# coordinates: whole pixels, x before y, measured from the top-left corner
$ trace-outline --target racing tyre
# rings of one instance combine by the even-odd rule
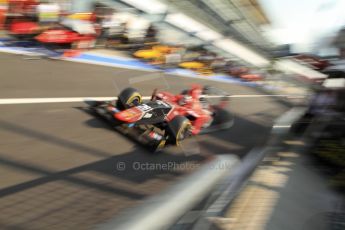
[[[142,97],[141,95],[136,89],[132,88],[126,88],[119,94],[118,99],[116,105],[117,108],[121,110],[127,109],[138,105],[142,103]]]
[[[182,116],[177,116],[171,120],[168,124],[167,128],[167,132],[169,136],[169,142],[178,146],[180,145],[181,141],[190,136],[191,134],[191,130],[192,126],[189,120],[186,118]]]
[[[235,119],[233,114],[230,112],[224,109],[218,107],[214,107],[213,121],[212,122],[209,127],[205,128],[201,130],[200,134],[205,134],[222,130],[228,129],[232,127]]]

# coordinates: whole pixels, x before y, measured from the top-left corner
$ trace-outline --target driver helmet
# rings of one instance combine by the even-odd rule
[[[179,105],[184,105],[188,104],[192,102],[192,96],[191,96],[187,94],[188,95],[183,95],[183,97],[180,97],[182,98],[178,101]]]

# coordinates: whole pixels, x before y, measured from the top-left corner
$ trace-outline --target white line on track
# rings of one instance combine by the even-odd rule
[[[75,102],[94,101],[106,101],[115,100],[118,98],[116,97],[73,97],[69,98],[16,98],[4,99],[0,99],[0,104],[26,104],[45,103],[64,103]]]
[[[117,100],[117,97],[72,97],[66,98],[68,97],[64,98],[16,98],[0,99],[0,105],[13,104],[26,104],[47,103],[68,103],[75,102],[96,101],[106,101]],[[297,98],[301,96],[297,95],[230,95],[229,98],[250,98],[271,97],[293,97]],[[203,97],[208,98],[220,98],[225,96],[213,95],[208,95]],[[144,96],[142,99],[147,100],[151,98],[151,96]]]
[[[290,125],[274,125],[273,128],[289,128],[292,126]]]

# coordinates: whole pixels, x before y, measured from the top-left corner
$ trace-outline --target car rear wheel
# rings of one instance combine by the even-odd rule
[[[169,138],[168,138],[171,143],[179,146],[181,142],[182,141],[191,135],[191,132],[192,126],[189,120],[186,118],[182,116],[177,116],[171,120],[168,124],[167,128],[167,132],[169,136]]]
[[[122,110],[130,108],[134,106],[136,106],[142,103],[142,96],[136,89],[132,88],[126,88],[119,94],[118,99],[116,105],[118,109]]]

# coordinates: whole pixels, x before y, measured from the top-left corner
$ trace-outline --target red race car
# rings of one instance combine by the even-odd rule
[[[31,39],[37,35],[41,32],[41,28],[35,17],[34,11],[37,6],[39,2],[35,0],[8,0],[6,10],[4,14],[4,27],[8,32],[8,34],[16,38],[21,39]]]
[[[93,48],[96,42],[97,32],[95,26],[90,22],[80,20],[66,19],[61,22],[60,28],[52,28],[45,31],[39,35],[35,37],[36,40],[44,44],[68,45],[72,48],[82,49],[87,48]]]
[[[233,124],[233,116],[229,111],[224,109],[228,98],[224,92],[214,88],[208,87],[193,86],[191,89],[185,90],[180,94],[176,95],[166,92],[154,90],[150,100],[144,103],[141,95],[135,88],[127,88],[122,91],[115,102],[88,102],[91,106],[92,110],[102,117],[111,122],[118,131],[128,134],[145,143],[156,148],[165,146],[167,144],[179,145],[181,141],[190,136],[228,128]],[[216,104],[212,104],[209,98],[217,98],[221,101]]]

